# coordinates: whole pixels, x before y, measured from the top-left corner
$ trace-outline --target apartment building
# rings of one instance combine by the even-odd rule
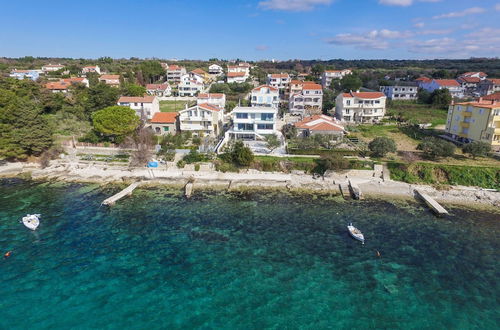
[[[283,91],[288,88],[291,79],[288,73],[281,73],[279,74],[268,74],[267,77],[267,85],[278,89]]]
[[[380,121],[385,115],[386,101],[386,96],[381,92],[351,92],[347,93],[342,93],[337,96],[336,100],[335,115],[339,120],[352,123],[375,123]]]
[[[399,82],[398,84],[387,86],[380,86],[380,91],[385,94],[387,98],[394,100],[416,100],[417,96],[418,88],[417,83],[404,83]]]
[[[207,104],[219,107],[221,109],[225,109],[226,101],[226,95],[223,93],[200,93],[197,98],[197,104],[199,105],[203,104]]]
[[[211,64],[209,67],[209,74],[214,75],[221,75],[223,72],[223,68],[220,66],[216,64]]]
[[[323,90],[322,86],[313,82],[302,82],[294,81],[294,86],[290,88],[290,91],[294,90],[289,99],[289,110],[290,114],[294,115],[307,116],[318,115],[322,113],[323,97]]]
[[[345,76],[351,74],[352,74],[352,70],[348,69],[343,69],[345,70],[325,70],[322,74],[321,79],[321,83],[323,87],[324,88],[328,88],[331,86],[332,80],[337,79],[341,79]]]
[[[279,89],[266,85],[262,85],[253,89],[252,88],[250,99],[252,106],[263,107],[273,107],[277,109],[279,106]]]
[[[242,83],[246,82],[246,81],[249,76],[244,72],[228,72],[227,75],[227,83]]]
[[[182,76],[179,84],[178,85],[178,92],[179,96],[188,96],[192,97],[203,91],[204,87],[203,78],[197,75],[189,73],[191,74],[186,74]]]
[[[278,111],[275,107],[262,107],[258,106],[252,107],[246,107],[236,106],[230,114],[233,122],[233,126],[227,133],[230,139],[235,139],[254,140],[263,139],[265,135],[276,134],[276,123]]]
[[[479,94],[483,96],[488,95],[495,93],[500,92],[500,79],[496,79],[492,78],[490,79],[486,79],[481,81],[478,85],[478,90]]]
[[[159,99],[155,96],[146,95],[148,96],[136,97],[121,96],[118,101],[117,104],[121,106],[125,106],[129,107],[134,110],[139,117],[146,120],[151,120],[156,113],[160,112]]]
[[[186,73],[186,69],[177,65],[169,65],[166,71],[167,73],[167,81],[170,81],[176,83],[180,83],[181,81],[181,77],[185,75]]]
[[[189,131],[193,133],[193,135],[200,136],[209,136],[216,137],[221,134],[223,126],[223,110],[219,107],[208,104],[201,104],[185,109],[179,112],[179,117],[180,129],[182,132]]]
[[[458,103],[450,105],[448,112],[446,127],[447,134],[457,141],[468,143],[474,141],[482,141],[490,144],[493,150],[500,151],[500,103],[494,101],[487,101],[480,98],[478,101]]]

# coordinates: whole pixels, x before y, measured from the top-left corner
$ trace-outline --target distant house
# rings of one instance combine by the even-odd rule
[[[416,79],[415,80],[416,83],[418,88],[423,88],[423,85],[431,82],[433,80],[429,78],[424,76],[422,76]]]
[[[332,117],[324,115],[313,115],[315,116],[306,117],[302,120],[293,124],[297,128],[298,136],[306,137],[316,135],[327,135],[338,141],[342,139],[345,133],[344,127],[338,123],[336,119]]]
[[[277,109],[279,105],[280,100],[279,99],[279,89],[266,85],[262,85],[253,89],[252,88],[250,99],[252,106],[267,107],[273,107]]]
[[[197,103],[198,105],[205,104],[216,106],[222,109],[225,109],[226,101],[226,95],[222,93],[200,93],[197,98]]]
[[[69,78],[65,78],[60,80],[67,83],[74,84],[79,83],[85,85],[88,89],[89,85],[89,81],[87,78],[83,77],[73,77]]]
[[[424,83],[420,86],[424,89],[431,93],[438,89],[448,89],[452,97],[463,98],[465,90],[464,89],[457,80],[451,79],[434,79],[429,82]]]
[[[219,107],[207,104],[200,104],[195,106],[181,110],[179,113],[180,130],[183,132],[189,131],[198,136],[209,136],[216,137],[220,135],[222,131],[223,121],[223,111]]]
[[[147,84],[146,87],[146,91],[148,95],[153,95],[161,97],[166,96],[170,96],[171,94],[171,88],[170,84],[166,83],[162,83],[164,84]]]
[[[288,87],[291,80],[290,75],[287,73],[282,73],[278,74],[268,74],[267,77],[267,85],[281,90],[285,90]]]
[[[106,74],[104,74],[100,76],[99,81],[104,83],[113,87],[120,87],[120,75]]]
[[[396,100],[416,100],[417,96],[418,88],[417,83],[413,82],[398,82],[394,85],[384,86],[380,86],[380,91],[384,93],[389,99]]]
[[[171,81],[172,82],[177,83],[181,82],[181,77],[186,74],[186,69],[177,65],[169,65],[167,69],[167,81]]]
[[[175,135],[178,130],[178,118],[179,112],[156,112],[151,120],[151,127],[153,131],[156,135],[169,135],[167,134]]]
[[[461,86],[464,90],[464,92],[469,93],[469,94],[477,92],[478,86],[479,84],[482,80],[478,77],[469,77],[464,76],[457,78],[457,81]]]
[[[21,70],[13,69],[10,73],[10,75],[9,76],[20,80],[27,79],[32,79],[30,80],[36,81],[39,77],[39,72],[36,70]]]
[[[53,72],[63,69],[66,66],[59,64],[49,64],[47,65],[43,65],[41,69],[44,73]]]
[[[264,139],[266,135],[275,134],[277,133],[276,128],[276,122],[278,114],[278,110],[273,107],[261,107],[257,106],[253,107],[246,107],[236,106],[230,114],[233,121],[233,126],[226,134],[232,139],[256,140],[260,139]]]
[[[245,83],[248,77],[246,73],[244,72],[228,72],[227,75],[227,83]]]
[[[487,74],[483,72],[467,72],[460,75],[459,78],[463,77],[470,78],[478,78],[481,80],[483,80],[487,78]]]
[[[336,100],[335,115],[339,120],[352,123],[376,123],[384,118],[386,107],[386,96],[380,92],[351,92],[347,93],[342,93],[337,96]]]
[[[294,81],[293,93],[289,96],[289,110],[292,115],[308,116],[322,113],[323,95],[323,90],[322,86],[313,82],[307,81],[302,82]]]
[[[209,74],[216,75],[221,75],[223,72],[223,68],[220,66],[216,64],[211,64],[209,67]]]
[[[202,82],[206,83],[209,82],[210,78],[210,75],[206,72],[204,70],[197,68],[199,69],[192,70],[189,74],[191,77],[196,76],[200,78],[201,78]]]
[[[45,84],[45,88],[46,88],[52,92],[55,93],[62,93],[66,94],[68,91],[68,89],[71,85],[71,83],[62,81],[59,81],[55,82],[50,82]]]
[[[149,96],[137,97],[121,96],[118,101],[117,104],[121,106],[126,106],[136,111],[136,113],[139,117],[144,119],[151,120],[156,113],[160,112],[159,99],[155,96],[151,96],[147,95]]]
[[[233,72],[244,72],[248,77],[250,74],[250,66],[248,63],[242,62],[235,65],[227,65],[228,73]]]
[[[83,67],[82,72],[82,74],[92,73],[96,73],[100,75],[101,73],[100,67],[97,65],[93,66],[87,66]]]
[[[348,69],[343,69],[345,70],[325,70],[322,74],[321,79],[321,83],[324,89],[325,88],[329,88],[331,85],[332,80],[337,79],[342,79],[343,77],[347,75],[352,74],[352,70]]]
[[[482,96],[487,95],[494,94],[492,93],[500,92],[500,79],[490,78],[491,79],[486,79],[481,81],[478,85],[478,91]]]
[[[500,91],[480,98],[479,97],[479,101],[494,101],[500,103]]]
[[[181,81],[178,85],[178,92],[179,96],[188,96],[190,97],[195,96],[202,91],[203,91],[204,87],[203,80],[200,76],[192,74],[186,74],[181,77]]]

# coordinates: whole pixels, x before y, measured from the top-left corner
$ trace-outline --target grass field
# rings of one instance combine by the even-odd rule
[[[194,104],[194,102],[182,101],[160,101],[160,111],[163,112],[177,112],[184,109],[186,104],[189,106]]]
[[[389,116],[399,117],[400,116],[404,118],[405,120],[421,124],[431,123],[434,128],[439,125],[443,125],[446,123],[447,115],[447,109],[439,109],[433,108],[428,105],[415,103],[414,102],[394,101],[391,105],[387,107],[386,115]]]

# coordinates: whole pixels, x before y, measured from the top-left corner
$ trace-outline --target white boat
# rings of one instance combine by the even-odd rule
[[[349,223],[349,225],[347,227],[351,236],[355,239],[362,242],[364,245],[364,236],[361,231],[352,225],[352,223]]]
[[[22,218],[22,221],[24,225],[28,228],[32,230],[36,230],[39,225],[40,221],[39,220],[40,214],[27,214],[26,216]]]

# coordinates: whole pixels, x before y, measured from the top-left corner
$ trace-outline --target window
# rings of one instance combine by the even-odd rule
[[[262,130],[272,130],[273,128],[273,124],[258,124],[257,127],[257,129]]]
[[[378,104],[380,103],[380,100],[376,100],[375,103]]]
[[[350,99],[349,101],[348,99],[346,102],[347,105],[350,105],[351,103]]]
[[[261,120],[273,120],[274,116],[274,114],[270,113],[262,113],[261,116]]]
[[[169,127],[168,126],[164,126],[163,129],[166,133],[167,132],[169,131]]]
[[[484,109],[482,108],[480,109],[479,110],[479,115],[482,115],[484,113]]]
[[[248,117],[248,113],[236,113],[236,118],[239,119],[247,119]]]

